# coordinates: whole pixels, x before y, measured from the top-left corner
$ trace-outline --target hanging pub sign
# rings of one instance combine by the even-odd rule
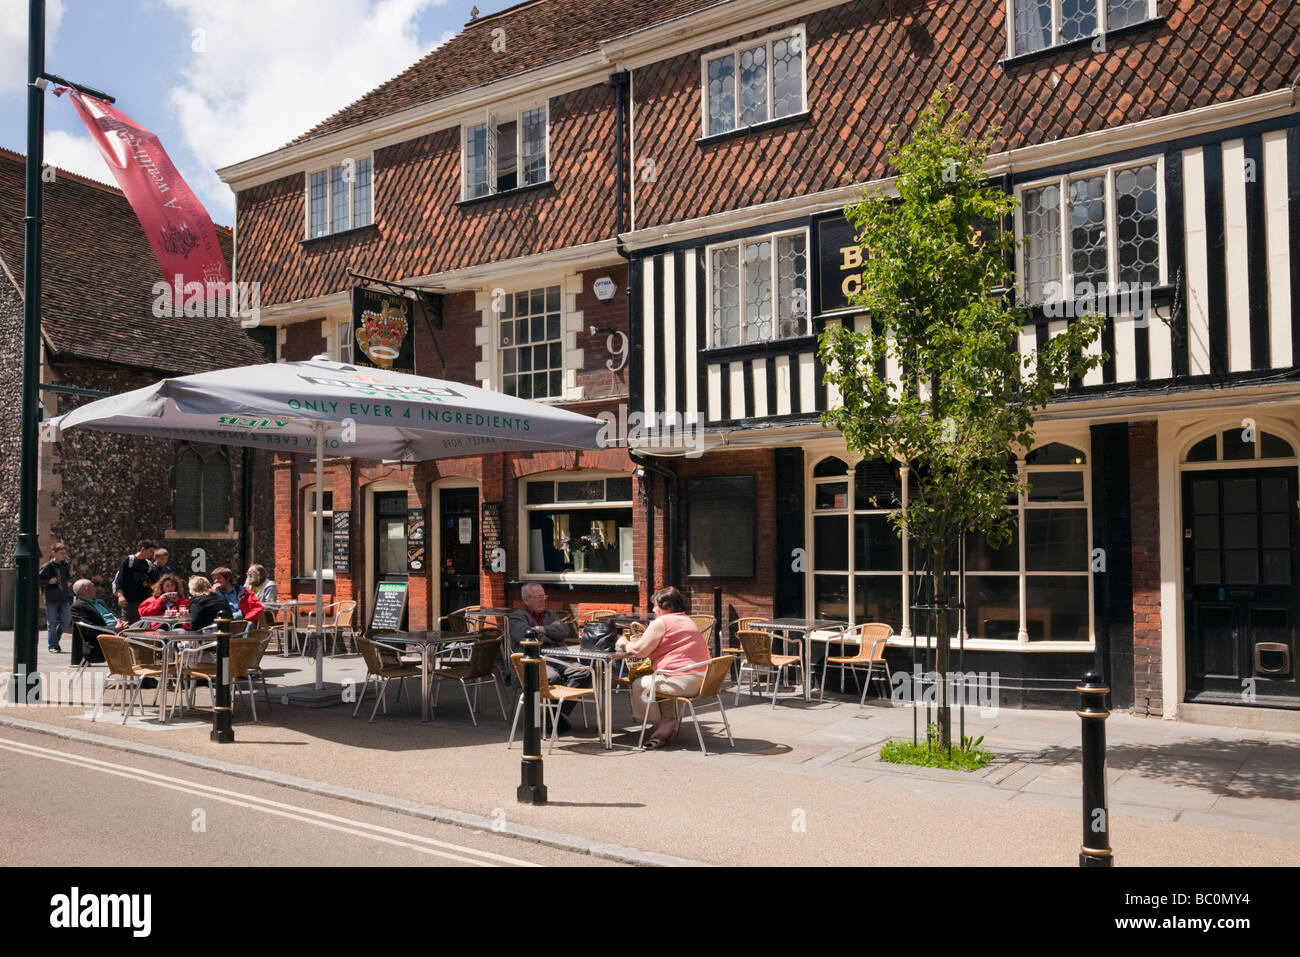
[[[839,211],[816,220],[816,229],[818,248],[818,307],[820,315],[851,309],[850,296],[859,291],[861,284],[862,249],[855,239],[856,231]]]
[[[409,297],[358,287],[351,289],[353,340],[353,364],[391,370],[411,374],[415,374],[413,335],[415,302]]]
[[[425,570],[426,560],[426,513],[424,508],[412,508],[407,510],[407,561],[409,573],[421,573]]]

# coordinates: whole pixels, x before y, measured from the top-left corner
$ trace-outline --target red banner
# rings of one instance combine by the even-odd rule
[[[175,285],[173,302],[181,303],[185,284],[203,283],[203,300],[216,293],[209,284],[229,284],[229,276],[215,227],[198,199],[181,177],[155,134],[143,128],[105,101],[62,87],[55,95],[67,92],[115,179],[133,209],[161,267],[165,281]]]

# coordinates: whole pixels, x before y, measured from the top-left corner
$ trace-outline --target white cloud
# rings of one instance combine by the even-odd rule
[[[87,135],[79,135],[57,130],[47,130],[44,139],[44,159],[46,164],[115,186],[116,182],[97,147]]]
[[[418,16],[445,0],[314,0],[308,3],[269,3],[264,0],[164,0],[168,6],[178,11],[192,32],[189,63],[180,70],[184,81],[168,93],[186,144],[206,170],[200,181],[189,183],[203,198],[214,220],[230,222],[233,215],[233,195],[215,174],[215,169],[277,149],[365,93],[404,70],[433,47],[419,44],[416,26]]]
[[[20,96],[25,92],[28,73],[28,0],[0,0],[0,98]],[[46,61],[48,65],[63,13],[63,0],[46,0]]]

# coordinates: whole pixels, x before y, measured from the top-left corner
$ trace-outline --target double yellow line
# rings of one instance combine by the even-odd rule
[[[72,755],[0,737],[0,749],[99,772],[249,809],[441,858],[465,865],[534,867],[540,865],[486,851],[478,850],[371,823],[354,820],[311,809],[160,774],[79,755]]]

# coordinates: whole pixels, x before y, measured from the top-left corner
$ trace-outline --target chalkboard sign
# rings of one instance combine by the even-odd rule
[[[482,562],[483,570],[489,572],[502,570],[496,567],[496,551],[503,547],[502,540],[501,502],[483,502],[481,509],[482,516],[480,530],[482,546]]]
[[[333,515],[332,524],[333,543],[332,548],[332,568],[337,573],[346,573],[350,571],[350,512],[344,511],[335,511]]]
[[[755,573],[755,555],[756,501],[754,476],[713,476],[687,480],[688,526],[688,577],[753,577]]]
[[[372,608],[370,627],[370,632],[396,631],[401,630],[408,596],[408,586],[406,582],[383,582],[378,584]]]

